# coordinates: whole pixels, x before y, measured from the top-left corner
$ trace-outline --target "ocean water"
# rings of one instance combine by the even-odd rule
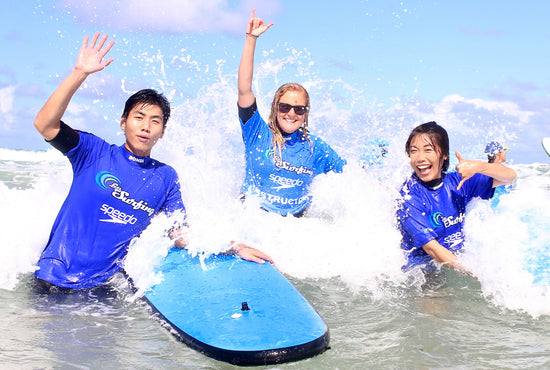
[[[448,271],[428,285],[422,276],[401,272],[404,258],[399,247],[400,235],[395,226],[394,209],[398,189],[411,171],[403,147],[409,131],[422,121],[437,120],[449,130],[452,152],[458,150],[464,157],[482,159],[486,141],[507,139],[509,147],[521,132],[521,122],[491,113],[477,117],[418,100],[396,101],[392,108],[377,109],[376,104],[362,101],[361,95],[341,81],[321,81],[308,72],[309,61],[300,55],[279,61],[268,58],[258,66],[255,87],[260,111],[265,116],[279,79],[289,80],[278,71],[289,65],[290,75],[305,77],[312,98],[311,131],[326,140],[349,161],[344,173],[317,176],[312,191],[315,200],[307,218],[285,218],[259,211],[254,202],[240,203],[238,196],[244,173],[244,157],[236,111],[235,75],[216,71],[196,95],[176,105],[165,136],[154,149],[153,156],[172,165],[180,175],[183,195],[192,227],[190,251],[212,253],[224,250],[230,240],[243,240],[271,255],[279,269],[323,316],[331,331],[331,350],[313,358],[272,368],[319,369],[414,368],[546,368],[550,366],[550,163],[515,163],[511,149],[508,160],[519,176],[510,193],[502,195],[496,208],[488,201],[475,201],[469,208],[466,223],[467,240],[463,260],[475,278]],[[178,342],[155,318],[139,298],[143,292],[162,278],[153,272],[170,245],[161,233],[170,220],[158,216],[144,233],[132,243],[124,267],[140,289],[133,294],[123,276],[117,276],[108,288],[70,295],[38,295],[31,290],[32,274],[56,215],[68,191],[72,176],[69,162],[57,151],[25,151],[0,148],[0,251],[3,257],[0,272],[0,365],[6,368],[137,368],[141,369],[160,368],[224,369],[233,367],[206,357]],[[382,162],[365,170],[360,165],[372,139],[386,139],[390,149]],[[110,142],[121,144],[123,140],[114,123]]]
[[[179,166],[192,226],[191,250],[211,253],[223,250],[230,239],[245,240],[273,256],[278,267],[325,319],[331,330],[331,350],[313,358],[273,367],[303,369],[394,368],[543,368],[550,365],[550,263],[549,258],[550,168],[547,164],[511,165],[520,173],[512,191],[502,196],[496,209],[487,201],[475,201],[468,213],[466,227],[468,238],[464,262],[478,278],[471,278],[448,271],[436,285],[425,287],[422,276],[406,275],[399,270],[404,260],[399,249],[399,235],[393,224],[393,200],[396,189],[389,174],[383,167],[367,172],[351,163],[343,174],[322,176],[314,186],[315,205],[309,217],[298,219],[258,212],[253,204],[242,206],[236,198],[239,180],[236,169],[204,168],[192,153],[188,162]],[[38,295],[31,290],[32,271],[71,180],[71,172],[65,158],[55,151],[34,152],[0,149],[0,203],[3,210],[0,244],[4,262],[0,268],[0,363],[9,368],[228,368],[232,366],[205,357],[175,340],[159,323],[139,298],[143,291],[160,279],[152,271],[170,245],[160,236],[168,220],[159,216],[131,247],[127,260],[127,270],[141,289],[136,295],[129,288],[123,276],[117,276],[107,289],[72,295]],[[229,178],[228,184],[220,185],[219,176]]]

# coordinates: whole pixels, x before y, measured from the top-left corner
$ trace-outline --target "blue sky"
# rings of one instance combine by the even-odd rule
[[[117,0],[75,1],[4,0],[4,10],[0,15],[0,44],[3,50],[0,62],[0,112],[3,118],[0,147],[40,150],[49,148],[34,130],[32,122],[40,107],[74,64],[83,36],[98,30],[108,33],[117,43],[109,55],[116,59],[100,77],[92,80],[76,95],[72,109],[73,115],[90,110],[100,119],[111,122],[118,119],[128,92],[147,86],[173,91],[170,97],[174,103],[190,98],[203,86],[212,84],[221,62],[224,72],[236,71],[242,48],[245,27],[251,8],[256,7],[256,15],[276,24],[260,39],[257,50],[276,56],[297,52],[303,54],[305,63],[315,62],[305,71],[313,78],[345,81],[375,109],[391,109],[400,102],[418,99],[436,105],[453,104],[453,109],[471,110],[472,117],[480,110],[498,112],[498,117],[521,121],[522,129],[509,136],[519,162],[549,162],[540,146],[540,138],[550,135],[550,78],[548,72],[550,29],[547,18],[550,11],[550,3],[545,1],[400,1],[386,0],[354,1],[264,0],[260,1],[186,0]]]

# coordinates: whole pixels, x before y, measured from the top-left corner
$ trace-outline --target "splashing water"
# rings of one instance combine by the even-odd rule
[[[496,208],[491,207],[490,201],[479,201],[474,203],[469,211],[465,232],[468,237],[466,260],[481,283],[484,296],[497,305],[510,309],[524,311],[536,317],[550,314],[550,253],[550,178],[548,174],[548,166],[521,166],[519,176],[512,191],[501,196]]]
[[[185,95],[169,77],[175,60],[165,64],[163,55],[157,52],[151,57],[145,52],[138,58],[163,66],[149,71],[175,103],[166,134],[153,151],[154,157],[173,166],[178,172],[191,227],[189,248],[194,253],[217,253],[227,249],[231,240],[245,241],[271,255],[282,272],[296,279],[339,279],[353,291],[384,299],[411,283],[401,271],[404,259],[399,247],[400,235],[395,226],[394,203],[399,187],[411,172],[403,148],[409,132],[417,124],[430,120],[439,121],[450,132],[452,149],[459,149],[466,158],[481,158],[485,142],[496,137],[510,144],[526,117],[521,111],[512,120],[497,111],[482,108],[476,118],[455,108],[461,104],[484,104],[451,96],[440,103],[396,99],[394,106],[381,108],[374,102],[367,102],[361,92],[340,80],[324,80],[317,77],[316,65],[307,53],[294,51],[279,59],[273,50],[258,58],[254,84],[260,112],[266,118],[274,91],[281,83],[293,80],[303,81],[311,96],[310,129],[349,161],[343,174],[318,175],[313,185],[314,202],[307,217],[296,219],[263,212],[249,199],[243,204],[238,198],[244,173],[244,153],[236,107],[236,75],[220,60],[215,70],[199,65],[190,58],[181,58],[176,62],[190,64],[203,84],[195,95],[182,102]],[[511,193],[502,196],[498,207],[494,210],[488,202],[478,202],[472,206],[467,218],[468,247],[464,259],[481,283],[484,296],[494,304],[508,309],[524,311],[534,316],[550,314],[548,258],[548,222],[550,214],[547,165],[516,165],[520,178]],[[16,263],[0,267],[0,288],[13,289],[21,275],[30,273],[46,241],[55,216],[68,190],[71,179],[70,167],[65,158],[54,150],[43,152],[20,152],[1,149],[0,205],[3,209],[1,247],[4,258]],[[160,262],[170,246],[163,232],[170,223],[169,218],[160,215],[130,248],[125,268],[142,292],[163,278],[154,273],[154,266]],[[363,169],[360,164],[365,144],[371,139],[386,139],[389,151],[380,167]]]

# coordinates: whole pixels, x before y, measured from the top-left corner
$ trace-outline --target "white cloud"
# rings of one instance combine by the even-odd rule
[[[83,1],[79,0],[67,0],[62,3],[67,10],[74,15],[76,20],[81,23],[101,24],[101,26],[125,31],[136,30],[154,33],[201,32],[222,32],[235,33],[244,32],[250,11],[254,6],[250,0],[242,0],[238,2],[224,0],[119,0],[115,1],[109,0]],[[280,8],[279,0],[264,0],[256,7],[261,8],[263,17],[270,16]]]
[[[3,126],[7,129],[15,120],[13,112],[14,98],[16,86],[12,85],[13,86],[8,86],[0,89],[0,113],[2,116]]]
[[[436,109],[436,112],[443,114],[452,112],[454,107],[458,104],[465,104],[470,105],[472,109],[479,110],[479,109],[497,113],[506,114],[515,117],[521,122],[526,123],[534,114],[534,112],[522,110],[517,103],[506,101],[490,101],[477,98],[475,99],[468,99],[456,94],[445,97]]]
[[[4,114],[10,113],[13,108],[14,95],[15,89],[16,87],[12,85],[4,88],[0,89],[0,113]]]
[[[402,144],[412,128],[424,122],[435,121],[442,125],[448,132],[451,142],[451,151],[458,150],[466,157],[474,159],[485,158],[483,150],[487,141],[496,140],[511,148],[508,158],[517,163],[530,163],[534,161],[540,161],[540,139],[545,131],[540,128],[546,121],[540,112],[524,109],[517,102],[466,98],[456,94],[447,96],[439,101],[425,101],[421,99],[399,102],[384,113],[392,118],[388,120],[383,117],[379,121],[386,122],[387,130],[393,134],[398,132],[402,135],[397,139]]]
[[[84,104],[76,103],[75,101],[71,101],[67,108],[66,113],[67,114],[77,116],[81,115],[83,113],[87,112],[91,110],[90,106],[88,104]]]

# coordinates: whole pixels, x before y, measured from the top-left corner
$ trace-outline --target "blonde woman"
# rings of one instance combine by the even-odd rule
[[[267,124],[257,111],[256,98],[252,90],[254,56],[256,44],[260,36],[271,27],[274,23],[265,24],[263,20],[254,16],[254,10],[252,10],[246,32],[246,38],[238,73],[238,101],[239,115],[245,148],[246,164],[246,176],[242,187],[243,197],[259,197],[261,208],[284,215],[302,216],[312,201],[309,191],[313,178],[317,175],[331,171],[342,172],[345,161],[325,142],[309,133],[308,124],[310,105],[309,95],[304,87],[297,83],[288,83],[281,86],[275,94]]]

